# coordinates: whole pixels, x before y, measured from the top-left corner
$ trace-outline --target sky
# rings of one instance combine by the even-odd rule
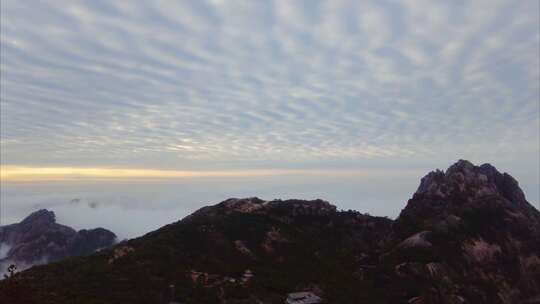
[[[342,208],[396,217],[425,173],[438,168],[445,169],[460,158],[479,164],[487,162],[516,177],[530,202],[538,208],[540,183],[540,15],[539,1],[383,1],[19,1],[5,0],[1,3],[0,124],[2,222],[16,221],[38,206],[56,209],[64,220],[77,225],[81,214],[97,214],[93,220],[103,220],[103,214],[85,209],[106,210],[118,217],[148,218],[148,212],[156,212],[154,226],[119,227],[128,237],[180,217],[204,205],[216,203],[230,196],[325,198]],[[97,201],[101,209],[87,207]]]

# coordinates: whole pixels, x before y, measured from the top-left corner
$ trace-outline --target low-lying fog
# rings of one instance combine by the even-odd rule
[[[198,178],[152,181],[74,181],[52,182],[3,182],[0,193],[2,206],[1,225],[18,222],[30,213],[41,208],[52,210],[56,213],[58,223],[67,225],[76,229],[102,227],[109,229],[116,233],[120,239],[137,237],[182,218],[201,207],[217,203],[231,197],[245,197],[256,196],[268,200],[277,198],[324,199],[336,205],[340,209],[353,209],[365,213],[393,218],[397,216],[419,184],[420,178],[426,173],[418,171],[391,177],[385,176],[281,176],[238,178]],[[538,185],[522,184],[529,201],[537,207],[538,197]]]

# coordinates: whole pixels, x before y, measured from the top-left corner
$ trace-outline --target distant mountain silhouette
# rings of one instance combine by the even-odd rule
[[[516,180],[506,173],[502,174],[489,164],[476,166],[462,159],[445,171],[431,172],[423,178],[418,189],[396,220],[372,216],[354,211],[337,211],[336,207],[325,201],[283,200],[265,201],[257,198],[229,199],[216,205],[202,208],[184,219],[142,236],[88,256],[32,268],[0,283],[0,295],[7,299],[30,303],[164,303],[172,300],[184,303],[283,303],[289,292],[309,291],[319,296],[327,303],[540,303],[540,213],[527,202]],[[26,293],[15,293],[9,287],[14,282]]]
[[[0,259],[0,263],[5,268],[12,263],[18,265],[19,269],[30,265],[41,264],[58,260],[69,257],[87,255],[93,253],[99,249],[111,246],[115,243],[116,235],[111,231],[101,228],[77,231],[67,226],[56,223],[56,218],[54,212],[43,209],[31,214],[19,223],[0,227],[0,243],[5,250],[5,255]]]

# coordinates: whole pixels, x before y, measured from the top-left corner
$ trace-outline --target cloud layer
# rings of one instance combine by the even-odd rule
[[[329,201],[341,209],[352,209],[377,215],[396,216],[405,205],[407,200],[418,185],[418,180],[425,172],[410,172],[395,176],[389,182],[386,174],[375,174],[355,176],[342,176],[328,175],[322,176],[298,175],[215,178],[199,178],[170,180],[155,182],[133,180],[125,181],[85,181],[55,182],[47,181],[18,183],[4,182],[0,190],[0,200],[2,204],[1,225],[18,222],[32,212],[44,208],[55,212],[59,223],[79,229],[88,229],[100,226],[114,231],[121,239],[138,236],[185,217],[203,206],[216,204],[228,198],[257,196],[265,200],[294,198],[313,199],[321,198]],[[382,185],[385,191],[379,190]]]
[[[455,159],[460,158],[528,161],[538,165],[539,137],[539,1],[273,1],[123,1],[49,2],[5,0],[1,8],[1,143],[3,164],[99,165],[185,168],[223,166],[286,166],[292,163],[324,164],[384,160]]]

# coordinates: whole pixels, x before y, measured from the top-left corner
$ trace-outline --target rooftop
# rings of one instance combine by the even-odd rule
[[[311,292],[303,291],[305,292],[297,292],[288,294],[288,296],[286,302],[288,304],[315,304],[322,303],[322,299],[318,296]]]

